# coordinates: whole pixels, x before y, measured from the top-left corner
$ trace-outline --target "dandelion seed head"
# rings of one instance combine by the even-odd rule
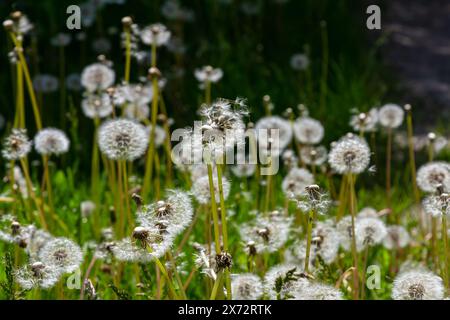
[[[237,164],[232,167],[231,166],[231,170],[235,176],[242,178],[244,177],[248,177],[252,176],[255,172],[256,168],[256,166],[255,164],[245,163],[243,164]]]
[[[201,68],[199,68],[194,71],[195,78],[201,83],[203,83],[207,82],[216,83],[221,80],[222,76],[223,78],[223,73],[222,69],[218,68],[214,68],[211,66],[204,66]]]
[[[113,84],[115,80],[115,72],[109,67],[103,63],[95,63],[88,66],[82,71],[81,78],[81,83],[84,88],[88,91],[93,93],[100,90],[105,90]]]
[[[26,129],[13,129],[10,135],[6,137],[3,144],[2,155],[6,160],[18,160],[24,158],[31,150],[32,143],[28,138]]]
[[[24,266],[20,268],[14,272],[15,279],[22,289],[29,290],[36,288],[48,289],[54,286],[57,282],[59,280],[60,274],[57,269],[47,266],[40,262],[35,262],[28,265]]]
[[[370,160],[370,150],[365,140],[354,135],[347,135],[339,140],[332,148],[328,156],[328,161],[332,169],[339,173],[339,174],[350,173],[358,174],[363,172],[368,167]]]
[[[232,296],[234,300],[257,300],[261,298],[263,294],[263,285],[261,280],[259,276],[249,273],[244,274],[238,274],[232,276],[231,287]]]
[[[84,114],[88,117],[93,119],[98,118],[103,118],[107,117],[111,114],[113,110],[113,106],[111,102],[111,98],[106,93],[96,94],[87,94],[83,99],[81,105]]]
[[[371,207],[366,207],[362,209],[361,209],[359,213],[357,214],[357,218],[379,218],[377,210]]]
[[[410,237],[408,232],[403,226],[397,225],[387,226],[387,233],[384,239],[383,238],[383,243],[384,247],[390,250],[395,249],[403,248],[409,245],[410,241]]]
[[[404,116],[404,110],[399,106],[395,104],[386,104],[380,108],[378,113],[379,119],[380,124],[385,127],[387,128],[391,128],[391,129],[399,127],[403,122]]]
[[[447,192],[450,191],[450,164],[446,162],[438,161],[430,162],[426,164],[421,166],[417,172],[417,183],[420,189],[425,192],[435,192],[439,186],[442,186],[443,190]]]
[[[276,283],[277,279],[281,277],[285,278],[288,272],[295,269],[298,274],[299,267],[293,264],[280,264],[272,267],[268,270],[264,276],[263,282],[265,295],[272,300],[277,300]],[[279,293],[281,299],[286,299],[292,297],[294,292],[300,290],[310,284],[307,279],[298,276],[298,279],[284,283]]]
[[[301,290],[296,291],[293,299],[298,300],[343,300],[343,295],[341,291],[332,286],[326,284],[318,283],[311,283],[310,285],[306,286]]]
[[[113,160],[127,160],[131,161],[137,159],[145,153],[148,143],[148,136],[144,126],[130,120],[124,119],[116,119],[105,122],[101,126],[98,135],[98,141],[100,150],[109,158]]]
[[[450,195],[447,193],[443,193],[439,195],[430,195],[425,198],[422,203],[423,208],[426,213],[434,217],[441,217],[444,215],[450,217]]]
[[[361,218],[356,221],[355,226],[356,244],[358,250],[363,250],[367,246],[374,246],[382,242],[387,234],[387,230],[384,222],[377,218]]]
[[[65,133],[61,130],[53,128],[47,128],[39,131],[34,138],[34,145],[37,152],[42,155],[59,155],[65,153],[69,150],[70,142],[68,138]]]
[[[51,93],[57,91],[59,84],[58,78],[52,75],[46,74],[37,74],[33,79],[33,86],[36,91],[42,93],[46,94],[47,93]]]
[[[307,55],[300,53],[298,53],[291,56],[290,63],[292,69],[297,71],[301,71],[305,70],[309,67],[310,63],[310,61]]]
[[[302,116],[295,121],[293,125],[293,130],[296,138],[300,143],[305,144],[316,144],[320,143],[324,136],[324,127],[319,121],[312,118],[306,116]]]
[[[143,43],[147,45],[155,45],[159,47],[160,46],[167,44],[171,36],[171,32],[164,25],[159,23],[157,23],[144,27],[141,31],[140,36]]]
[[[324,164],[327,159],[328,155],[327,150],[324,146],[316,146],[318,147],[310,146],[303,146],[300,151],[300,157],[304,164],[311,165],[319,166],[323,164]]]
[[[441,300],[444,296],[444,288],[442,279],[429,271],[425,271],[418,269],[420,270],[412,270],[400,274],[394,279],[394,283],[392,291],[392,298],[395,300]]]
[[[206,204],[210,203],[211,199],[209,180],[209,176],[203,176],[194,181],[192,187],[191,191],[197,201],[201,204]],[[223,192],[225,200],[228,196],[230,191],[230,183],[226,178],[222,177]],[[216,203],[220,203],[220,199],[218,185],[218,180],[216,175],[213,176],[213,181],[215,196]]]
[[[159,223],[165,224],[167,226],[166,231],[174,235],[177,235],[185,229],[191,222],[193,214],[193,209],[191,200],[187,193],[180,190],[168,190],[168,197],[164,200],[159,201],[150,205],[142,206],[137,213],[137,220],[142,226],[146,227],[153,226]]]
[[[78,269],[83,260],[83,254],[79,246],[74,242],[66,238],[55,238],[44,245],[38,254],[39,260],[46,265],[50,267],[55,268],[58,272],[63,273],[70,273]]]
[[[369,112],[365,113],[360,113],[352,116],[350,121],[350,125],[353,129],[355,131],[369,132],[373,132],[376,131],[378,122],[379,120],[378,111],[376,108],[372,108]]]
[[[288,232],[290,229],[292,222],[292,218],[278,215],[271,215],[267,217],[258,217],[254,220],[240,226],[240,233],[242,241],[247,244],[251,242],[257,253],[269,252],[270,253],[278,251],[286,242],[288,239]]]
[[[292,140],[293,133],[291,124],[286,120],[278,116],[269,116],[261,118],[257,123],[256,122],[255,131],[259,146],[259,151],[267,151],[267,152],[271,149],[276,149],[272,151],[274,156],[279,155],[289,144]],[[274,145],[270,140],[272,138],[273,140],[272,133],[273,130],[277,130],[278,134],[278,143]]]
[[[300,168],[292,168],[285,177],[282,182],[282,189],[285,194],[289,198],[296,198],[301,197],[304,193],[306,187],[314,183],[314,178],[312,174],[306,169]]]

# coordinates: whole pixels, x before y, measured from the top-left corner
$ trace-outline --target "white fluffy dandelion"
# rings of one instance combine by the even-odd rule
[[[31,150],[32,142],[28,139],[27,133],[25,129],[13,129],[10,135],[6,137],[3,143],[2,156],[7,160],[18,160],[25,157]]]
[[[162,226],[166,232],[176,235],[183,231],[191,222],[193,214],[193,209],[190,197],[184,192],[180,190],[168,190],[168,197],[164,200],[157,201],[157,202],[150,205],[145,205],[138,209],[137,220],[141,226],[146,227],[158,225]]]
[[[301,148],[300,153],[300,157],[303,163],[310,165],[320,166],[321,165],[326,161],[328,156],[327,149],[323,146],[305,146]]]
[[[209,180],[209,176],[203,176],[194,181],[192,187],[191,191],[194,196],[198,202],[202,204],[206,204],[210,203],[211,199]],[[228,196],[230,191],[230,182],[222,176],[223,195],[224,195],[225,200]],[[216,175],[213,175],[213,181],[214,189],[215,193],[216,203],[220,202],[219,190],[218,185],[218,180]]]
[[[353,129],[354,130],[358,132],[362,131],[363,132],[372,132],[376,130],[377,126],[379,120],[378,111],[376,108],[372,108],[369,112],[364,113],[360,113],[352,116],[350,121],[350,125]]]
[[[384,239],[383,238],[383,243],[384,247],[390,250],[395,249],[403,248],[407,246],[410,242],[410,237],[408,232],[403,226],[397,225],[394,225],[387,227],[387,233]]]
[[[370,160],[370,150],[368,145],[365,140],[349,133],[348,135],[340,139],[332,148],[329,154],[328,159],[330,165],[332,169],[341,174],[350,173],[358,174],[363,172],[368,167]]]
[[[53,128],[47,128],[39,131],[34,138],[34,145],[37,152],[42,155],[59,155],[65,153],[69,150],[70,142],[68,138],[65,133],[61,130]]]
[[[260,277],[254,274],[247,273],[245,274],[241,274],[233,275],[231,284],[231,288],[232,296],[234,300],[257,300],[261,298],[263,294],[263,285]]]
[[[306,116],[302,116],[296,120],[293,126],[293,130],[296,138],[300,143],[305,144],[316,144],[320,143],[324,136],[324,128],[319,121],[312,118]]]
[[[270,116],[261,118],[257,123],[256,122],[255,131],[259,146],[259,150],[265,152],[269,152],[271,148],[273,151],[273,155],[279,155],[289,144],[292,140],[293,133],[291,124],[286,120],[278,116]],[[272,140],[276,138],[277,140],[275,144]],[[273,132],[276,134],[275,136],[271,133]]]
[[[127,160],[131,161],[137,159],[145,153],[148,143],[148,135],[144,126],[130,120],[122,119],[117,119],[108,121],[101,125],[98,135],[98,141],[100,150],[109,158],[115,160]]]
[[[384,222],[379,219],[375,218],[362,218],[356,220],[355,226],[356,244],[358,250],[363,250],[367,246],[374,246],[382,242],[387,234],[387,230]]]
[[[446,162],[438,161],[434,162],[431,162],[421,166],[417,172],[417,183],[420,189],[425,192],[435,192],[438,187],[442,186],[444,191],[450,191],[450,164]]]
[[[300,168],[292,168],[283,180],[282,185],[282,189],[286,196],[290,198],[297,198],[303,195],[306,187],[314,183],[314,178],[312,174],[306,169]]]
[[[326,284],[318,283],[314,283],[296,292],[293,299],[298,300],[343,300],[343,295],[341,291],[332,286]]]
[[[201,83],[209,82],[213,83],[217,83],[223,77],[223,73],[222,69],[218,68],[214,68],[210,66],[204,66],[201,68],[195,69],[194,74],[196,79]]]
[[[159,23],[156,23],[145,27],[141,30],[140,35],[142,42],[147,45],[154,45],[159,46],[167,44],[171,36],[171,32],[164,25]]]
[[[83,260],[83,254],[79,246],[74,242],[66,238],[56,238],[50,241],[44,245],[38,254],[39,260],[46,265],[54,268],[58,271],[62,273],[70,273],[78,269]]]
[[[380,124],[385,127],[393,129],[398,127],[403,123],[404,115],[404,109],[399,106],[395,104],[386,104],[379,109],[378,115]]]
[[[297,71],[301,71],[305,70],[309,67],[310,61],[307,55],[301,53],[297,53],[297,54],[292,55],[290,59],[290,64],[292,69]]]
[[[30,290],[36,288],[48,289],[54,286],[57,282],[59,280],[60,274],[55,268],[46,265],[40,262],[34,262],[19,269],[15,271],[14,275],[17,282],[23,289]]]
[[[447,193],[443,193],[439,195],[431,195],[426,197],[423,201],[422,205],[425,212],[426,213],[435,217],[440,217],[444,215],[450,218],[450,195]]]
[[[88,93],[83,99],[81,103],[82,110],[86,117],[93,119],[98,118],[104,118],[109,116],[113,111],[113,105],[110,98],[108,94],[104,93],[98,94],[92,93]]]
[[[442,279],[431,272],[418,269],[420,270],[412,270],[401,273],[395,278],[392,293],[392,298],[395,300],[441,300],[444,296],[444,287]]]
[[[115,72],[111,68],[106,65],[102,63],[95,63],[88,66],[82,71],[81,78],[81,84],[86,90],[90,92],[94,92],[108,89],[114,82],[115,80]]]

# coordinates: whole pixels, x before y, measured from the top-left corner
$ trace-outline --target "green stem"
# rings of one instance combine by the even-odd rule
[[[218,216],[216,200],[214,182],[213,177],[213,173],[212,164],[208,162],[207,166],[209,181],[210,194],[211,202],[211,209],[213,218],[214,230],[214,234],[215,244],[216,254],[220,254],[221,252],[220,240],[219,229]]]
[[[312,229],[314,217],[314,210],[310,210],[309,212],[307,228],[307,243],[305,261],[304,272],[307,273],[309,272],[309,267],[310,253],[312,237]]]

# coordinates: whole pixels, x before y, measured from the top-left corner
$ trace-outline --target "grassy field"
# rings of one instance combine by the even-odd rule
[[[415,104],[396,106],[396,78],[382,65],[379,50],[386,40],[381,34],[370,34],[365,25],[365,6],[351,1],[186,1],[181,5],[176,1],[80,1],[82,30],[66,29],[66,7],[77,1],[2,2],[0,12],[4,20],[0,53],[0,88],[1,175],[0,190],[0,299],[393,299],[445,299],[448,295],[448,228],[450,180],[450,154],[444,125],[428,135],[414,134],[420,119],[414,117]],[[258,147],[258,164],[239,165],[229,156],[225,165],[217,155],[204,163],[182,163],[173,153],[177,146],[173,132],[183,128],[186,137],[193,138],[194,121],[201,121],[199,154],[224,150],[220,139],[227,139],[226,150],[235,150],[245,130],[256,133],[257,140],[245,139],[247,155],[251,153],[252,140]],[[274,162],[281,165],[273,175],[264,175],[262,170]],[[277,129],[275,137],[258,136],[265,129]]]

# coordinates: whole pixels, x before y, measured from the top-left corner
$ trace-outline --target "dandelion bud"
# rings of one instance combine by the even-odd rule
[[[133,202],[134,200],[138,209],[143,205],[143,201],[142,197],[135,193],[133,193],[132,196]]]
[[[133,21],[131,17],[129,16],[127,16],[122,18],[122,23],[125,29],[126,28],[130,28],[133,23]]]
[[[216,272],[227,269],[230,269],[232,265],[232,257],[229,253],[225,252],[223,252],[221,253],[216,255],[215,261],[216,263]]]
[[[436,134],[432,132],[429,132],[427,136],[430,143],[433,143],[436,139]]]
[[[21,11],[15,11],[10,14],[12,15],[10,15],[13,20],[18,21],[22,16],[23,15]]]
[[[34,277],[38,278],[42,276],[43,270],[45,267],[43,263],[39,262],[35,262],[30,266],[31,268],[31,270],[34,276]]]
[[[106,56],[102,54],[100,55],[98,55],[97,60],[102,63],[106,62]]]
[[[247,246],[246,244],[247,251],[249,256],[256,256],[257,252],[256,247],[255,245],[257,244],[253,241],[248,241]]]
[[[11,31],[13,29],[13,25],[14,25],[13,21],[9,19],[8,19],[3,22],[3,26],[7,31]]]
[[[139,227],[134,228],[132,235],[133,238],[138,242],[141,247],[145,248],[147,245],[147,239],[149,235],[149,231],[146,228],[138,226]]]
[[[151,67],[148,72],[149,79],[152,79],[156,77],[157,79],[161,77],[162,75],[159,69],[155,67]]]
[[[19,233],[20,227],[21,227],[19,222],[15,221],[14,220],[11,224],[11,229],[12,235],[18,235]]]

